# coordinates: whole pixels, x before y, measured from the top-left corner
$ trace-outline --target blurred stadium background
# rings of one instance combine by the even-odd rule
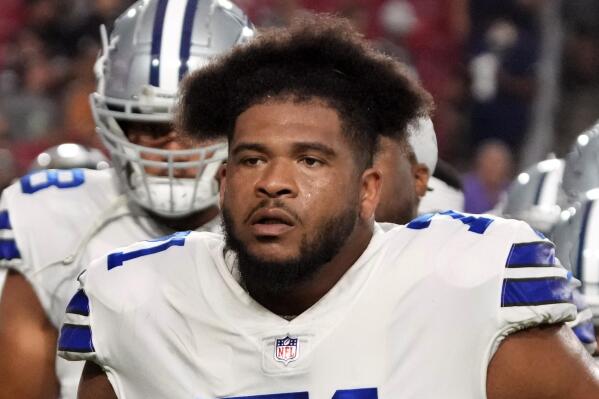
[[[435,98],[436,106],[434,121],[438,137],[440,156],[463,174],[465,180],[476,179],[489,189],[490,202],[482,207],[492,206],[497,196],[520,170],[544,158],[550,151],[561,157],[568,151],[577,135],[599,120],[599,0],[236,0],[258,27],[284,25],[296,14],[311,10],[330,12],[347,17],[378,47],[409,64]],[[103,148],[95,133],[87,97],[95,88],[93,65],[99,50],[99,24],[106,24],[109,29],[115,17],[134,1],[128,0],[2,0],[0,10],[0,190],[25,171],[40,151],[65,141]],[[465,209],[479,213],[488,209]]]

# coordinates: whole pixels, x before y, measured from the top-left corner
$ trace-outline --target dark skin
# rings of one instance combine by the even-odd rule
[[[375,158],[375,167],[381,171],[383,176],[383,184],[380,197],[380,202],[376,210],[375,217],[377,221],[400,224],[406,224],[417,216],[420,200],[426,193],[429,176],[428,168],[423,164],[418,163],[409,145],[402,141],[387,137],[381,137],[379,145],[379,149]]]
[[[380,195],[381,173],[375,169],[368,169],[358,174],[352,156],[352,148],[341,133],[341,126],[338,115],[321,101],[294,103],[285,98],[251,107],[238,117],[230,149],[230,161],[222,175],[221,202],[231,212],[238,229],[251,251],[257,254],[281,259],[296,256],[302,235],[309,234],[316,220],[341,205],[348,195],[356,195],[359,208],[358,220],[348,242],[331,262],[323,266],[318,276],[289,294],[290,300],[278,305],[269,298],[259,298],[260,303],[277,314],[297,314],[307,309],[325,294],[351,266],[366,247],[373,233],[374,214]],[[558,325],[546,328],[534,328],[511,335],[503,341],[488,367],[487,399],[529,399],[536,398],[587,399],[599,396],[599,371],[567,327]],[[288,216],[295,224],[255,226],[246,221],[258,203],[274,198],[282,200],[298,217]],[[88,362],[83,374],[79,391],[79,399],[114,399],[116,396],[104,372],[97,366]]]
[[[55,372],[55,356],[57,336],[57,331],[47,318],[35,293],[24,277],[17,273],[10,271],[7,277],[0,302],[0,369],[0,399],[21,398],[32,399],[57,398],[59,390],[59,385]]]
[[[240,237],[254,256],[282,261],[298,256],[302,237],[312,235],[319,220],[329,216],[331,204],[341,201],[352,193],[359,193],[359,220],[345,245],[330,263],[323,265],[315,277],[281,298],[254,298],[276,314],[300,314],[329,291],[366,248],[373,233],[372,220],[379,194],[381,182],[380,172],[374,169],[359,171],[353,160],[353,149],[343,133],[337,112],[319,102],[296,103],[290,102],[268,103],[251,107],[237,118],[233,139],[230,144],[230,157],[221,179],[221,205],[230,211]],[[281,200],[291,212],[293,226],[252,223],[252,212],[262,200]]]

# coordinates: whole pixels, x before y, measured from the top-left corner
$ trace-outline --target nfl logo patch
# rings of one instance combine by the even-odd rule
[[[288,365],[288,363],[297,359],[299,350],[299,339],[296,337],[291,337],[287,336],[283,338],[275,338],[275,360],[282,362],[286,365]]]

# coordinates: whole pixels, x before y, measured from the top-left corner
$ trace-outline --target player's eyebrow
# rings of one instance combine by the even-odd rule
[[[241,152],[246,151],[254,151],[264,153],[269,153],[267,146],[257,143],[245,143],[243,142],[238,144],[232,149],[231,154],[233,156],[237,155]]]
[[[318,142],[297,142],[292,144],[291,153],[296,154],[311,151],[318,152],[327,157],[332,158],[337,157],[337,152],[331,147],[325,144]],[[268,154],[271,152],[265,144],[246,142],[242,142],[234,146],[231,152],[231,156],[235,156],[244,151],[253,151]]]
[[[331,147],[327,145],[320,142],[301,142],[293,144],[293,153],[301,153],[305,152],[312,151],[318,152],[327,157],[332,158],[337,157],[337,152]]]

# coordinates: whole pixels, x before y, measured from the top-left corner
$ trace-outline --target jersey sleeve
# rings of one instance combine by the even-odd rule
[[[0,198],[0,268],[9,268],[19,270],[23,266],[23,261],[21,251],[17,242],[11,221],[11,219],[5,195]]]
[[[536,326],[562,323],[574,321],[577,316],[577,308],[574,302],[574,290],[581,285],[560,263],[556,257],[554,244],[523,222],[518,222],[517,230],[508,252],[505,263],[501,283],[499,319],[501,333],[495,347],[497,347],[502,338],[514,332]]]
[[[86,271],[84,271],[78,278],[80,286],[69,302],[66,309],[63,323],[61,327],[58,342],[58,355],[66,359],[75,361],[82,360],[89,360],[98,362],[92,335],[92,327],[90,317],[90,302],[85,290]]]

